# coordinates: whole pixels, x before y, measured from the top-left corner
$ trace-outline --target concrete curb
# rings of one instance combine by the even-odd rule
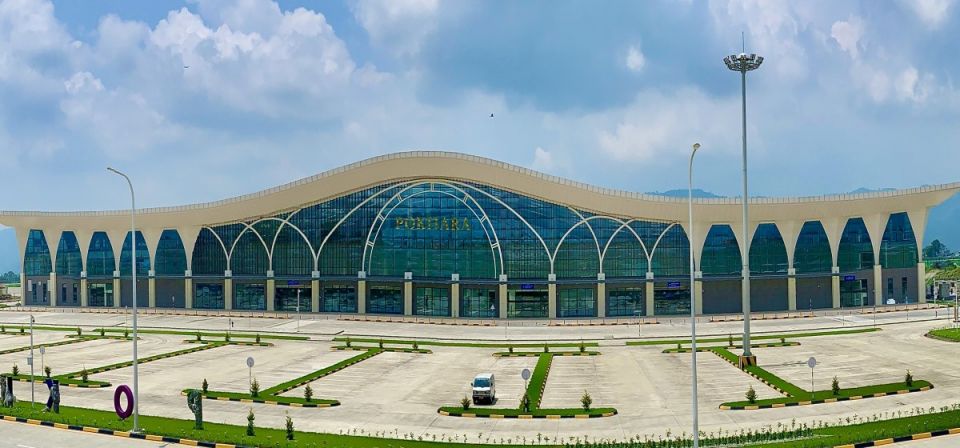
[[[914,434],[913,435],[890,438],[858,443],[854,444],[839,445],[834,448],[863,448],[887,445],[897,443],[916,440],[919,440],[948,435],[956,435],[960,434],[960,427],[957,428]]]
[[[933,385],[920,388],[905,389],[894,391],[877,393],[869,395],[861,395],[845,397],[840,397],[817,400],[809,400],[797,402],[780,403],[757,405],[735,406],[728,406],[722,405],[718,408],[722,410],[751,410],[801,406],[812,405],[874,398],[932,390]]]
[[[505,353],[499,352],[492,355],[495,357],[537,357],[545,352],[523,352]],[[595,351],[588,351],[586,352],[547,352],[556,356],[597,356],[601,354],[601,352]]]
[[[499,418],[512,419],[584,419],[610,417],[617,415],[617,411],[602,413],[581,414],[569,415],[541,414],[516,414],[512,415],[496,414],[478,414],[467,412],[451,412],[438,410],[438,414],[444,416],[468,418],[490,418],[495,419]]]
[[[341,405],[339,401],[332,403],[288,403],[271,400],[229,397],[214,397],[203,395],[204,399],[216,401],[228,401],[235,402],[261,404],[279,406],[283,406],[309,408],[327,408]],[[181,391],[181,396],[187,396],[187,394]]]
[[[212,448],[253,448],[248,446],[212,442],[147,434],[141,434],[102,428],[83,426],[65,424],[10,416],[2,416],[4,421],[29,424],[50,427],[60,429],[108,435],[118,437],[130,438],[160,442]]]

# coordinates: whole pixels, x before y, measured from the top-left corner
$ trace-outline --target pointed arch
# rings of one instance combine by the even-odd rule
[[[82,257],[79,244],[73,231],[64,231],[61,234],[56,257],[56,267],[55,271],[58,275],[72,277],[79,277],[83,269]]]
[[[31,229],[28,234],[24,259],[22,264],[24,273],[28,276],[48,276],[52,271],[51,254],[43,230]]]

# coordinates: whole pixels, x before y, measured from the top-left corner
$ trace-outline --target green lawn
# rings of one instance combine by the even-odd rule
[[[939,339],[947,340],[955,342],[960,342],[960,328],[944,328],[931,331],[927,334],[933,337]]]

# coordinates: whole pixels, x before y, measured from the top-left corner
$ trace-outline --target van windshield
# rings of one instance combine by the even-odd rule
[[[487,378],[475,378],[474,380],[473,387],[490,387],[490,380]]]

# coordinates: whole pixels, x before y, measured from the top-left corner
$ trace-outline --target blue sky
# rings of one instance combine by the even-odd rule
[[[62,210],[123,208],[127,200],[119,180],[103,169],[110,164],[131,173],[143,206],[163,206],[213,200],[263,189],[378,154],[416,149],[449,150],[481,155],[594,184],[637,191],[661,191],[685,186],[689,145],[699,141],[697,186],[722,195],[739,194],[739,78],[723,66],[722,56],[739,50],[743,31],[748,49],[766,56],[766,62],[748,80],[751,192],[758,195],[815,195],[859,188],[904,187],[957,181],[960,93],[956,52],[960,27],[955,0],[782,2],[753,0],[633,2],[365,0],[347,1],[192,0],[187,2],[2,0],[0,4],[0,146],[7,192],[2,209]]]

